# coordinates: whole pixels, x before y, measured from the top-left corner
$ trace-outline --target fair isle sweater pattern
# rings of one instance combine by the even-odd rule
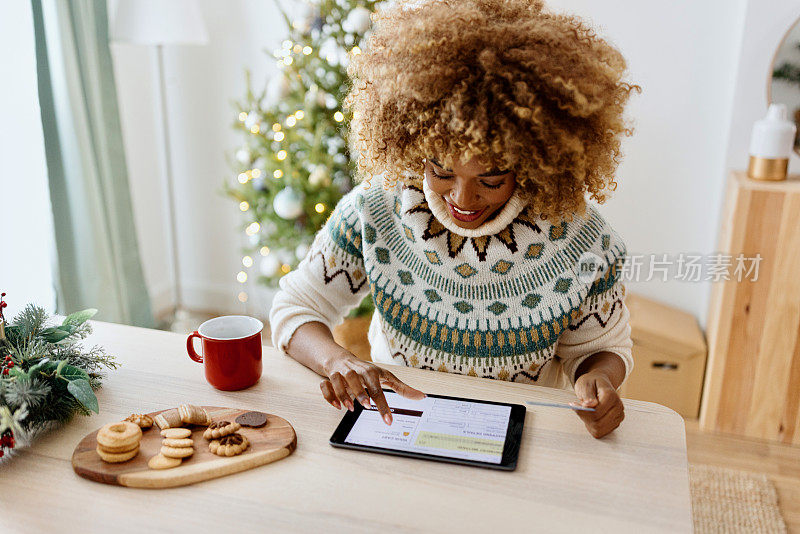
[[[619,280],[626,250],[623,242],[593,207],[587,206],[587,216],[552,224],[532,214],[526,206],[511,222],[495,235],[466,237],[450,231],[433,215],[422,189],[406,185],[388,191],[378,184],[365,189],[361,183],[342,198],[316,238],[304,263],[319,263],[325,288],[319,290],[350,307],[341,310],[342,317],[370,290],[395,362],[403,365],[508,380],[536,382],[544,366],[556,357],[555,348],[562,332],[581,329],[589,322],[601,331],[622,306],[624,288]],[[577,260],[588,250],[606,262],[597,279],[587,282],[579,280],[576,269]],[[343,291],[350,293],[346,300],[334,298]]]

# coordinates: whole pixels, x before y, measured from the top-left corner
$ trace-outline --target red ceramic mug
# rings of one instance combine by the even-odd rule
[[[206,380],[215,388],[228,391],[244,389],[253,385],[259,380],[262,372],[262,346],[261,333],[263,329],[263,323],[254,317],[235,315],[213,318],[201,324],[198,329],[187,337],[187,349],[189,357],[196,362],[204,364]],[[202,355],[198,355],[193,347],[195,337],[202,339]]]

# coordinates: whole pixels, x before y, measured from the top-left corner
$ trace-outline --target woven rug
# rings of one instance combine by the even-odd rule
[[[763,474],[757,474],[701,464],[690,464],[689,468],[694,524],[696,534],[717,533],[786,533],[787,529],[779,509],[776,489],[771,481]]]

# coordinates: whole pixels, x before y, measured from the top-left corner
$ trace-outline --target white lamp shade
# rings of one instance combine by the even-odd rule
[[[148,45],[175,44],[207,44],[208,34],[198,4],[193,0],[119,0],[111,29],[111,41]]]

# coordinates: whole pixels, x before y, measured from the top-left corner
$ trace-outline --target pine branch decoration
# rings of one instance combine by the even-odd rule
[[[9,458],[9,452],[21,446],[26,446],[41,433],[69,422],[75,414],[87,415],[100,410],[94,391],[100,387],[104,369],[116,369],[118,365],[113,356],[107,354],[103,348],[95,346],[87,349],[79,343],[93,331],[88,321],[98,310],[88,309],[67,316],[60,325],[48,326],[49,316],[43,308],[30,303],[8,324],[2,311],[6,306],[3,292],[0,296],[0,462]]]

